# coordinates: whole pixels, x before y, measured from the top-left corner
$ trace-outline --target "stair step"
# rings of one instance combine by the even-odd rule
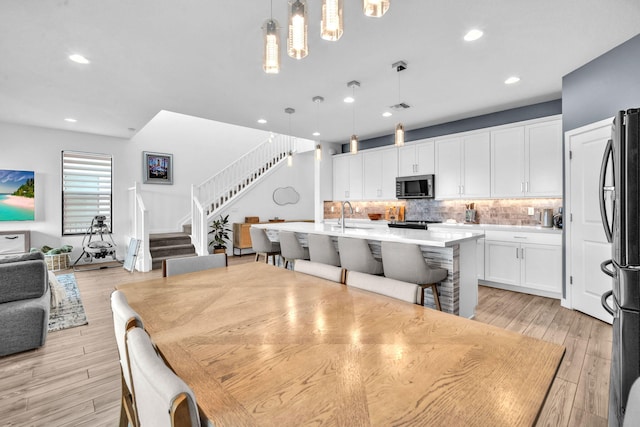
[[[152,259],[152,269],[158,269],[162,268],[163,261],[167,259],[180,258],[182,258],[196,256],[195,252],[192,254],[174,255],[168,256],[156,257]]]
[[[182,244],[191,244],[191,239],[189,235],[185,233],[179,232],[174,233],[164,233],[150,234],[149,239],[149,244],[150,248]]]
[[[193,244],[190,243],[188,244],[169,245],[158,247],[150,248],[150,253],[152,258],[175,255],[194,254],[196,253],[195,248]]]

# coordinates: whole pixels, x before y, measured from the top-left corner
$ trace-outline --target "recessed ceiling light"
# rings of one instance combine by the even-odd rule
[[[483,32],[477,29],[473,29],[466,33],[464,37],[465,42],[466,41],[473,41],[477,40],[483,36]]]
[[[516,83],[520,81],[520,78],[516,76],[512,76],[508,78],[503,82],[508,85]]]
[[[320,132],[316,131],[311,135],[316,136],[320,136]]]
[[[392,113],[388,111],[384,111],[386,112],[382,113],[382,116],[386,118],[387,117],[393,116],[392,115]]]
[[[267,122],[267,120],[263,118],[261,118],[256,121],[260,124],[266,124]]]
[[[73,54],[69,56],[69,59],[77,63],[82,64],[89,64],[90,62],[88,59],[83,56],[79,54]]]
[[[347,103],[352,103],[356,100],[351,96],[348,96],[344,98],[344,102]]]
[[[77,119],[71,118],[66,118],[64,119],[66,122],[75,123],[77,122]]]

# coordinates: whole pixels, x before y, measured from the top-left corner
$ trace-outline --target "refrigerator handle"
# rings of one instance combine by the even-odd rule
[[[611,243],[613,238],[612,234],[612,230],[609,224],[605,204],[605,187],[606,171],[609,161],[611,157],[613,145],[612,140],[608,140],[604,153],[600,172],[599,193],[599,199],[600,211],[603,225],[606,237],[608,242]]]
[[[614,310],[609,306],[606,300],[613,294],[612,290],[604,293],[601,297],[601,303],[603,307],[610,315],[615,316],[614,314]]]
[[[615,278],[615,271],[611,270],[610,270],[606,267],[611,264],[612,264],[613,261],[611,259],[605,261],[600,264],[601,271],[612,278]]]

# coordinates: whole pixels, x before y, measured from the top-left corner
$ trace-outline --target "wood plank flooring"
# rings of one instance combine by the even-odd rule
[[[45,346],[40,349],[0,358],[0,426],[115,426],[118,420],[120,384],[118,356],[113,330],[110,306],[110,295],[116,284],[159,277],[162,273],[158,270],[147,273],[130,273],[120,268],[75,272],[89,322],[86,326],[50,333]],[[611,326],[581,313],[562,308],[557,300],[510,292],[481,286],[479,290],[479,305],[477,311],[477,320],[565,346],[567,350],[536,426],[606,426],[611,344]],[[230,264],[253,262],[253,256],[229,257]],[[62,274],[73,272],[67,269],[57,273]]]

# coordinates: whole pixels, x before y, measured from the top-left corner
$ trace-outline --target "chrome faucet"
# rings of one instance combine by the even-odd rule
[[[350,202],[348,201],[343,201],[341,207],[341,217],[339,222],[341,225],[341,230],[343,234],[345,230],[345,220],[344,216],[345,210],[345,205],[349,205],[350,210],[350,214],[353,215],[353,208]]]

